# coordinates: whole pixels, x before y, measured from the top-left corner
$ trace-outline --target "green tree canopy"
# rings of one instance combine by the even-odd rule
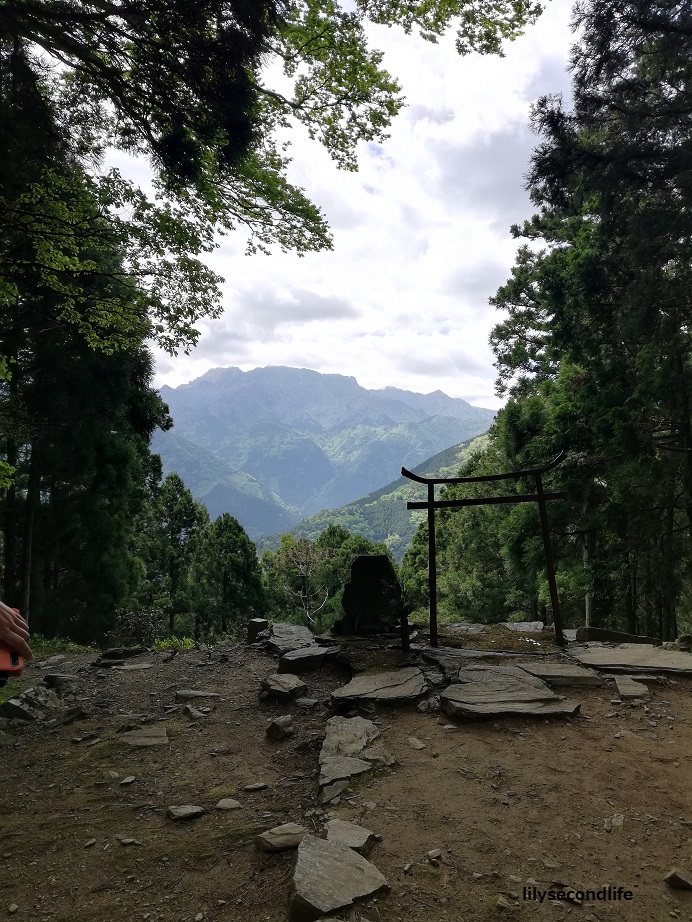
[[[332,246],[324,216],[286,176],[289,154],[276,142],[276,129],[297,120],[327,148],[339,168],[355,169],[358,143],[385,140],[390,123],[403,104],[398,83],[382,66],[382,53],[367,47],[366,23],[400,25],[434,42],[452,26],[456,27],[458,52],[502,53],[502,39],[513,39],[540,14],[540,5],[522,0],[434,0],[358,0],[348,12],[333,0],[172,0],[124,0],[114,4],[68,0],[19,0],[0,9],[0,95],[12,104],[4,123],[5,132],[20,127],[26,138],[45,126],[83,169],[97,214],[110,217],[109,230],[121,244],[123,267],[145,295],[150,334],[168,351],[191,347],[197,340],[196,321],[220,315],[219,280],[197,258],[216,246],[215,235],[241,227],[249,233],[248,251],[278,246],[299,254]],[[46,270],[58,291],[69,282],[69,274],[84,270],[76,253],[64,250],[63,228],[89,230],[89,217],[79,210],[74,221],[58,205],[66,181],[36,147],[38,174],[14,191],[0,168],[0,203],[5,224],[24,224],[33,245],[43,247]],[[108,145],[146,156],[155,172],[153,201],[116,171],[100,167]],[[281,93],[266,83],[267,64],[279,61],[293,91]],[[92,344],[118,341],[106,333],[108,315],[122,332],[123,320],[107,310],[91,333]],[[12,272],[2,267],[0,285],[12,288]],[[13,266],[13,255],[0,252],[0,267]],[[68,315],[75,289],[62,292]]]

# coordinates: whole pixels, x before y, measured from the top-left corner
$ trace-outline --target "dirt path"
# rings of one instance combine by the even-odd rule
[[[209,657],[198,652],[143,657],[153,668],[130,672],[92,669],[93,654],[69,654],[59,671],[77,673],[89,716],[67,726],[43,722],[15,727],[1,735],[2,780],[0,828],[0,911],[31,922],[107,922],[111,920],[279,922],[286,920],[294,853],[265,856],[253,847],[256,832],[292,820],[319,832],[325,817],[315,812],[318,754],[324,725],[330,714],[329,693],[349,678],[332,666],[305,677],[316,706],[307,712],[296,705],[268,705],[258,702],[259,682],[274,666],[273,659],[244,646],[226,653],[217,647]],[[383,922],[483,922],[507,915],[535,919],[636,920],[692,919],[692,894],[669,889],[662,877],[673,866],[692,870],[692,679],[648,683],[653,696],[646,706],[613,705],[614,684],[571,694],[582,702],[582,717],[569,721],[509,720],[449,725],[445,716],[390,709],[372,715],[397,763],[393,770],[373,771],[353,784],[353,795],[330,810],[330,815],[361,822],[383,837],[369,856],[392,887],[374,903]],[[606,884],[632,891],[632,900],[570,903],[524,900],[524,888],[548,889],[555,884],[596,891]],[[133,750],[118,739],[118,730],[138,724],[137,714],[165,725],[171,742],[165,746]],[[191,722],[175,703],[175,689],[195,688],[218,692],[211,715]],[[263,732],[267,717],[293,713],[296,735],[282,743],[268,743]],[[209,811],[198,820],[177,824],[164,816],[167,806],[196,803]],[[221,797],[235,797],[243,806],[227,814],[213,808]],[[39,664],[27,669],[21,683],[34,685],[44,673]],[[259,780],[269,787],[250,794],[242,786]],[[429,863],[426,852],[442,849],[440,863]],[[426,748],[412,749],[408,737],[417,737]]]

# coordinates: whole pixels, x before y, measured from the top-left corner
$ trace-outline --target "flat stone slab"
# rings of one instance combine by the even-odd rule
[[[511,715],[515,714],[539,716],[572,715],[579,711],[579,703],[562,699],[553,693],[544,682],[526,672],[521,667],[500,665],[496,666],[471,665],[460,670],[457,684],[451,685],[440,694],[442,709],[451,716],[471,717]]]
[[[331,784],[335,781],[344,779],[348,779],[355,775],[371,770],[373,766],[372,762],[367,761],[356,758],[341,756],[325,759],[321,762],[319,780],[319,786],[323,787]]]
[[[337,800],[340,796],[349,786],[350,779],[342,779],[322,788],[318,796],[318,802],[323,805],[332,802],[338,802]]]
[[[133,747],[147,747],[161,745],[167,745],[169,741],[166,728],[158,726],[145,726],[123,733],[118,736],[119,740]]]
[[[523,633],[538,633],[543,631],[545,627],[544,622],[540,621],[525,621],[521,622],[506,622],[501,625],[514,632]]]
[[[372,742],[380,736],[380,731],[372,721],[359,717],[349,718],[336,716],[326,722],[326,732],[319,759],[321,765],[326,759],[339,756],[356,757],[364,750],[370,746]]]
[[[377,840],[373,832],[365,828],[349,822],[338,819],[333,819],[328,822],[325,827],[327,834],[327,841],[339,843],[347,846],[366,858]]]
[[[346,845],[306,835],[300,843],[290,896],[289,915],[291,922],[316,922],[321,916],[353,906],[354,900],[372,895],[387,887],[387,881],[374,865]]]
[[[280,658],[278,670],[279,673],[290,673],[297,674],[317,669],[323,665],[325,657],[325,649],[316,645],[313,645],[308,647],[304,647],[284,653]]]
[[[209,691],[190,689],[181,689],[176,691],[176,699],[180,701],[187,701],[200,699],[219,698],[220,694]]]
[[[360,700],[390,702],[401,702],[414,700],[427,691],[427,683],[421,670],[416,667],[406,667],[393,671],[384,671],[357,675],[345,686],[332,692],[332,698],[335,702]]]
[[[42,679],[43,683],[50,688],[61,688],[64,686],[68,686],[79,682],[80,680],[78,676],[70,674],[56,673],[46,673]]]
[[[623,699],[628,699],[649,698],[649,693],[647,686],[635,680],[630,676],[626,675],[615,675],[615,681],[619,696]]]
[[[565,663],[543,662],[537,657],[535,663],[527,664],[521,662],[521,668],[530,674],[554,686],[602,686],[602,678],[594,671],[575,664]]]
[[[179,821],[182,820],[190,820],[202,816],[206,812],[203,807],[195,805],[182,805],[178,806],[169,806],[167,809],[166,814],[170,819]]]
[[[222,798],[216,805],[216,810],[226,811],[230,811],[240,809],[242,807],[241,803],[234,799],[230,798]]]
[[[7,719],[28,720],[35,720],[39,716],[28,705],[18,698],[12,698],[0,704],[0,716]]]
[[[263,694],[268,698],[287,699],[298,696],[307,691],[307,687],[306,683],[293,674],[289,673],[280,674],[276,673],[270,675],[262,681]]]
[[[255,840],[256,847],[261,851],[266,852],[279,852],[298,847],[303,838],[307,833],[307,828],[293,823],[288,823],[268,830],[258,835]]]
[[[609,646],[597,643],[571,648],[570,653],[582,664],[606,671],[640,672],[692,675],[692,653],[670,650],[664,650],[657,646],[641,644],[621,644]]]
[[[660,645],[660,641],[650,637],[612,630],[594,627],[579,627],[576,632],[576,642],[582,642],[593,641],[636,644],[643,644],[656,646]]]
[[[126,663],[122,665],[114,666],[112,671],[137,671],[144,670],[152,668],[153,663],[148,663]]]
[[[270,650],[281,655],[291,651],[316,645],[315,637],[308,627],[286,623],[275,623],[271,629],[271,636],[267,643]]]

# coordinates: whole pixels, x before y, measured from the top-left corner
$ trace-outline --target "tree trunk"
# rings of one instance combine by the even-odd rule
[[[222,579],[222,595],[221,618],[221,630],[224,634],[226,630],[227,618],[226,620],[227,605],[229,604],[228,593],[229,575],[228,571],[224,568]]]
[[[582,510],[584,529],[582,544],[582,560],[584,568],[588,575],[590,562],[595,552],[595,544],[596,536],[594,531],[590,527],[590,513],[592,509],[592,483],[586,487]],[[591,588],[591,580],[589,576],[589,586],[586,591],[584,597],[585,619],[585,627],[591,626],[593,617],[593,596]]]
[[[32,572],[32,555],[34,520],[40,492],[40,475],[35,442],[31,444],[31,454],[29,470],[22,550],[21,594],[20,609],[23,617],[28,623],[30,611],[30,596]]]
[[[688,521],[688,532],[690,539],[689,561],[692,568],[692,421],[690,417],[690,401],[687,384],[687,377],[682,354],[678,352],[676,359],[676,366],[678,381],[678,395],[680,402],[681,421],[680,432],[685,461],[684,470],[684,480],[686,495],[686,510]]]
[[[662,626],[661,639],[667,641],[674,639],[673,635],[675,620],[676,586],[673,558],[674,507],[671,501],[666,514],[665,532],[662,543],[663,570],[664,578],[661,592],[662,610],[662,617],[661,622]]]
[[[11,607],[17,607],[19,602],[17,588],[16,534],[17,524],[17,506],[16,473],[12,482],[5,492],[4,513],[4,574],[3,597],[4,602]],[[7,446],[7,463],[16,468],[17,462],[17,446],[13,441],[8,439]]]

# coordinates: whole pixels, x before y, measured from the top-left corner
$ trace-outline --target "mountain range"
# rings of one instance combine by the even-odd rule
[[[323,510],[341,507],[382,488],[396,478],[402,465],[412,469],[446,449],[487,431],[495,413],[441,393],[421,394],[391,387],[371,391],[360,386],[355,378],[281,366],[271,366],[246,372],[234,367],[212,369],[198,379],[175,388],[164,386],[159,390],[175,422],[172,431],[155,433],[151,449],[161,455],[164,473],[177,472],[195,497],[206,505],[212,519],[227,511],[237,518],[252,538],[292,530],[301,520]]]

